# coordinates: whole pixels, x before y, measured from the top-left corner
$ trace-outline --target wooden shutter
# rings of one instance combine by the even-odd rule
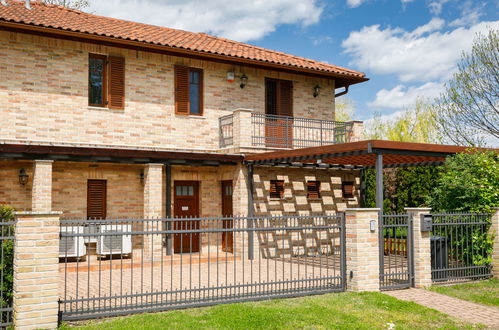
[[[315,199],[319,199],[320,197],[320,181],[308,181],[307,184],[307,198]]]
[[[88,180],[87,185],[87,219],[106,219],[107,192],[107,184],[106,180]]]
[[[109,56],[109,95],[108,100],[109,104],[109,108],[120,109],[124,109],[125,97],[125,58],[120,57]]]
[[[189,113],[189,71],[188,67],[176,65],[174,70],[175,72],[175,110],[177,114],[188,115]]]
[[[292,81],[284,80],[279,80],[279,85],[278,98],[279,96],[278,105],[278,115],[293,117],[293,86]]]
[[[270,198],[279,198],[279,199],[283,198],[284,190],[284,181],[282,180],[271,180],[270,183]]]
[[[343,199],[344,198],[353,198],[354,196],[354,183],[345,181],[346,182],[342,182]]]

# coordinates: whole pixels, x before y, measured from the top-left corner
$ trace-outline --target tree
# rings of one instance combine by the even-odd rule
[[[0,308],[8,308],[12,306],[13,292],[13,261],[14,253],[13,255],[14,244],[12,239],[3,239],[1,245],[1,256],[0,271],[1,277],[0,281],[1,285],[0,289],[2,293],[0,300]],[[14,216],[13,209],[9,207],[0,205],[0,222],[12,222],[15,220]],[[13,226],[6,226],[4,225],[0,227],[0,235],[4,237],[10,237],[14,232]],[[8,313],[0,313],[0,322],[3,323],[8,322]]]
[[[338,121],[344,121],[344,122],[352,120],[354,111],[354,107],[353,103],[350,99],[346,98],[342,98],[335,101],[335,120]]]
[[[490,30],[487,35],[477,34],[470,53],[463,53],[458,66],[458,71],[446,85],[446,89],[437,100],[435,106],[437,121],[442,132],[448,139],[457,144],[472,146],[478,146],[487,144],[487,140],[495,144],[499,143],[499,30]]]
[[[88,0],[43,0],[41,1],[47,4],[52,4],[67,7],[67,8],[79,10],[90,6],[90,1]]]
[[[465,153],[453,155],[447,158],[442,174],[437,181],[434,189],[427,199],[428,204],[436,211],[490,212],[493,207],[499,207],[499,153],[492,151],[480,151],[476,150]]]

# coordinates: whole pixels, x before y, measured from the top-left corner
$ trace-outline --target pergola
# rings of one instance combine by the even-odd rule
[[[249,173],[253,173],[253,166],[287,166],[309,168],[325,168],[364,169],[375,168],[376,176],[376,207],[383,209],[383,168],[405,167],[429,165],[442,165],[448,155],[466,151],[467,147],[432,144],[387,141],[379,140],[367,140],[356,142],[289,150],[247,155],[245,159]]]

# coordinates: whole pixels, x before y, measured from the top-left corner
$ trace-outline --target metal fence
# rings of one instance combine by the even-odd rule
[[[431,258],[432,278],[432,282],[448,282],[483,279],[491,276],[491,264],[493,239],[488,232],[491,224],[491,214],[458,213],[432,214]]]
[[[234,142],[233,139],[234,134],[233,129],[233,114],[231,114],[219,118],[219,131],[220,139],[219,143],[221,148],[226,148],[224,147],[232,146]]]
[[[13,290],[13,272],[14,230],[15,222],[0,222],[0,262],[1,260],[0,269],[0,328],[8,328],[12,323],[12,316],[13,310],[12,306]]]
[[[406,214],[384,214],[380,216],[379,229],[380,253],[380,289],[385,290],[407,288],[413,285],[414,272],[413,257],[413,232],[412,219]]]
[[[276,148],[301,148],[343,143],[347,142],[347,134],[351,128],[347,123],[337,121],[292,117],[252,113],[252,146]]]
[[[60,242],[60,314],[62,320],[72,320],[223,303],[343,291],[346,283],[344,215],[259,217],[149,219],[130,220],[124,219],[90,221],[86,220],[61,220]]]

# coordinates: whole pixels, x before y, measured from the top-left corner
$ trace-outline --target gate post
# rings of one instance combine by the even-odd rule
[[[347,291],[379,291],[380,287],[379,270],[380,270],[379,259],[379,239],[378,235],[379,227],[379,208],[355,208],[355,209],[345,209],[346,253]]]
[[[60,231],[59,224],[60,212],[44,211],[34,211],[30,212],[20,212],[16,213],[14,260],[13,320],[15,329],[56,329],[58,324],[59,274],[59,235]]]
[[[432,208],[410,208],[404,208],[409,218],[409,225],[412,221],[413,243],[413,256],[414,266],[413,270],[414,280],[414,286],[418,288],[431,286],[432,282],[431,275],[431,231],[423,232],[421,230],[421,215],[430,213]]]
[[[499,208],[495,207],[492,214],[491,221],[491,226],[488,232],[494,236],[492,258],[492,273],[495,278],[499,278]]]

